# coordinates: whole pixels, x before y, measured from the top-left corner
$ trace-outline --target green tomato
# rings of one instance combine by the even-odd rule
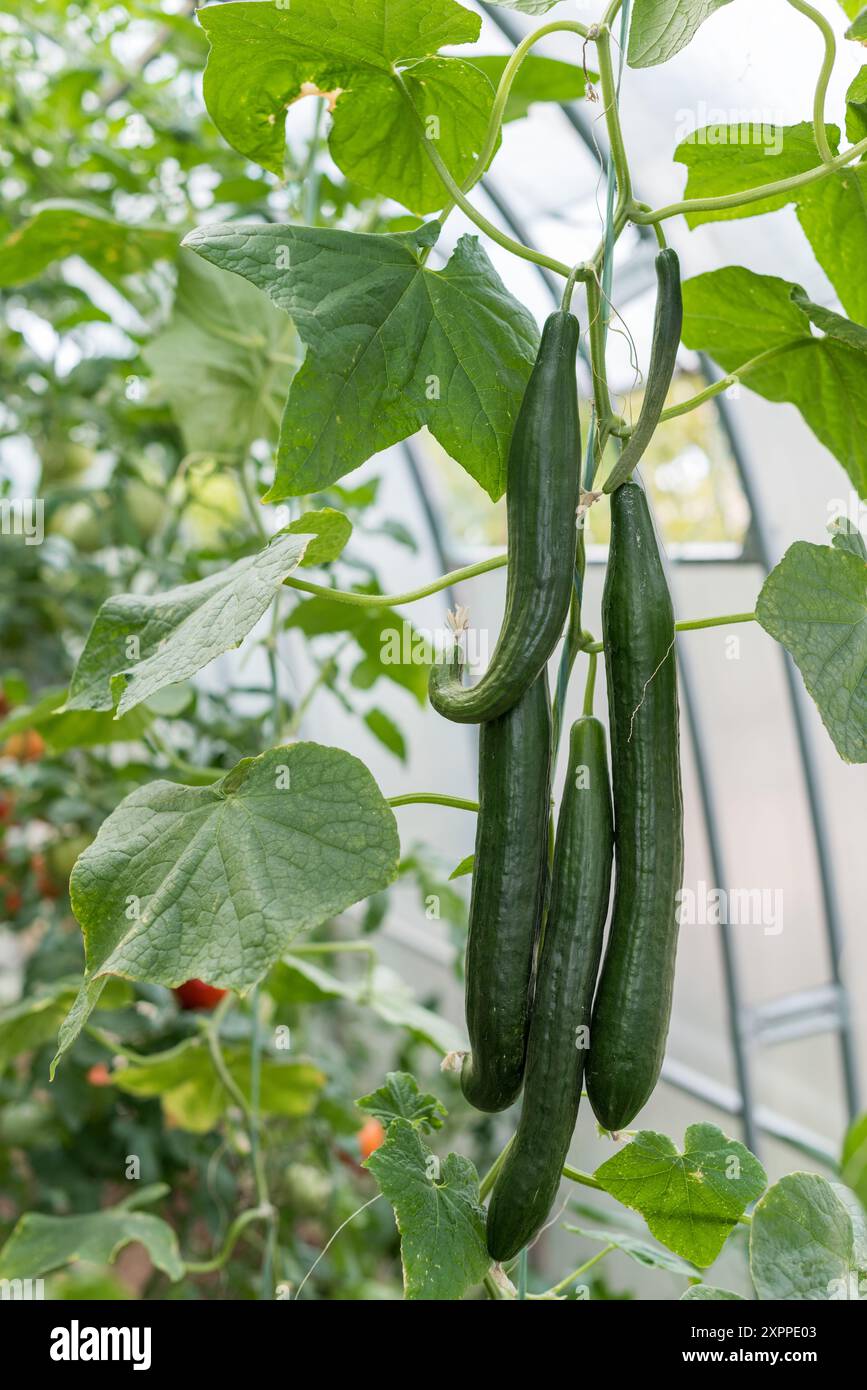
[[[164,497],[154,488],[137,478],[132,478],[124,485],[123,502],[138,533],[143,540],[150,540],[160,529],[166,513],[166,502]]]
[[[107,543],[101,519],[92,503],[84,500],[80,500],[60,506],[53,514],[47,526],[49,534],[63,536],[73,544],[79,552],[91,555]]]
[[[92,465],[94,457],[93,451],[85,446],[69,440],[60,441],[52,439],[47,441],[40,451],[42,462],[42,483],[56,484],[74,482],[84,475]]]
[[[53,1115],[51,1107],[34,1099],[10,1103],[0,1108],[0,1139],[5,1144],[11,1146],[26,1147],[44,1143],[51,1140],[53,1127]]]
[[[330,1177],[320,1169],[310,1164],[292,1163],[285,1168],[284,1177],[287,1200],[297,1214],[310,1217],[323,1215],[327,1209],[332,1195],[332,1182]]]

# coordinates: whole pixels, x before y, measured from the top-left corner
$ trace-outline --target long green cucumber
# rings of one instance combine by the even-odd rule
[[[683,321],[683,307],[679,261],[673,248],[665,248],[658,253],[656,260],[658,287],[654,331],[646,387],[641,410],[634,429],[603,487],[604,493],[611,493],[626,481],[639,463],[650,443],[664,409],[675,368]]]
[[[529,1020],[532,967],[546,883],[550,795],[551,721],[547,676],[544,671],[508,712],[481,726],[479,744],[479,804],[466,962],[466,1017],[472,1053],[464,1060],[460,1083],[467,1099],[479,1110],[500,1111],[514,1102],[522,1085]]]
[[[507,468],[508,562],[506,604],[501,630],[487,670],[474,687],[463,687],[461,666],[444,662],[432,668],[429,689],[431,703],[440,714],[456,722],[478,723],[496,718],[510,708],[543,670],[562,632],[571,598],[577,538],[576,513],[580,498],[580,462],[581,448],[576,375],[576,357],[580,333],[578,320],[568,312],[556,311],[546,320],[535,364],[524,395],[512,437]]]
[[[612,921],[592,1019],[586,1087],[595,1113],[603,1127],[614,1132],[627,1126],[649,1098],[659,1077],[670,1019],[678,929],[675,901],[683,879],[683,816],[680,767],[674,614],[645,495],[636,483],[626,483],[611,498],[611,545],[603,597],[602,622],[608,692],[615,822],[616,887]]]
[[[609,901],[613,846],[613,824],[604,727],[595,718],[586,715],[573,725],[565,787],[558,822],[549,908],[540,955],[528,1047],[522,1111],[517,1132],[495,1185],[488,1212],[487,1237],[489,1252],[495,1260],[508,1260],[525,1246],[542,1226],[555,1199],[578,1113],[593,998]]]

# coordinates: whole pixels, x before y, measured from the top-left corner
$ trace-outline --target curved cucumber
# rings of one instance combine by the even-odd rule
[[[613,825],[604,729],[597,719],[585,716],[572,726],[566,783],[558,821],[549,910],[542,943],[528,1047],[523,1105],[518,1130],[493,1191],[486,1222],[489,1253],[499,1262],[511,1258],[531,1240],[544,1223],[557,1192],[579,1107],[592,1003],[608,907],[613,849]]]
[[[551,717],[546,674],[542,673],[509,712],[481,726],[479,753],[479,803],[466,964],[466,1015],[471,1048],[461,1073],[461,1085],[466,1098],[479,1110],[499,1111],[514,1103],[522,1084],[529,1019],[532,966],[546,882],[550,796]]]
[[[664,409],[675,368],[683,321],[683,307],[679,261],[673,248],[665,248],[658,253],[656,260],[658,287],[653,339],[646,388],[638,421],[603,487],[604,493],[611,493],[626,481],[639,463],[650,443]]]
[[[432,667],[429,689],[431,703],[440,714],[456,722],[478,723],[498,717],[511,707],[542,671],[561,635],[571,599],[577,538],[576,513],[580,498],[580,432],[575,362],[581,329],[574,315],[560,311],[551,314],[544,326],[538,354],[519,412],[510,448],[507,481],[508,563],[506,605],[500,634],[487,671],[473,688],[462,686],[460,665],[445,662]]]
[[[636,483],[627,483],[613,493],[611,546],[603,598],[602,619],[608,692],[615,822],[616,883],[613,916],[593,1014],[586,1086],[596,1117],[607,1130],[618,1131],[626,1127],[650,1097],[660,1073],[670,1018],[677,940],[676,897],[682,883],[683,833],[674,616],[645,494]]]

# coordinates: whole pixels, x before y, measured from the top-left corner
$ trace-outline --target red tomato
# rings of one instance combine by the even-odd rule
[[[20,733],[12,734],[7,740],[2,750],[3,755],[15,759],[20,762],[38,761],[44,755],[46,748],[44,740],[39,732],[35,730],[27,730]]]
[[[183,1010],[212,1010],[226,994],[227,990],[214,987],[198,979],[192,979],[172,990]]]
[[[12,796],[8,794],[0,794],[0,825],[11,823],[14,810],[14,801]]]
[[[5,912],[10,917],[14,917],[20,910],[23,904],[23,899],[21,893],[15,888],[6,889],[5,898]]]
[[[90,1067],[87,1073],[87,1080],[90,1085],[99,1087],[111,1085],[112,1084],[110,1072],[105,1064],[100,1063]]]
[[[380,1120],[371,1116],[365,1123],[357,1135],[359,1146],[361,1151],[362,1159],[366,1159],[379,1148],[385,1137],[385,1130]]]

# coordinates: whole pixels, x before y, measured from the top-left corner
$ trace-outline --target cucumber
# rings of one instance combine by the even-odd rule
[[[549,909],[541,949],[529,1039],[522,1111],[516,1134],[494,1188],[488,1212],[487,1239],[489,1253],[500,1262],[511,1258],[532,1240],[545,1221],[556,1196],[578,1113],[587,1042],[577,1029],[588,1030],[609,900],[613,847],[613,823],[604,728],[597,719],[587,715],[573,724],[564,794],[558,820]]]
[[[452,662],[438,663],[432,669],[429,686],[430,702],[441,715],[456,722],[477,723],[494,719],[509,709],[540,674],[560,637],[569,608],[577,540],[576,513],[580,498],[580,431],[577,394],[576,359],[580,333],[578,321],[571,313],[556,311],[546,320],[537,357],[517,418],[509,453],[507,476],[508,561],[506,604],[500,634],[487,671],[474,687],[463,687],[461,665]]]
[[[674,616],[646,498],[638,484],[626,482],[611,498],[611,545],[602,606],[602,620],[608,692],[615,826],[616,885],[612,921],[593,1013],[587,1073],[587,1091],[598,1121],[610,1132],[626,1127],[651,1096],[661,1069],[670,1018],[678,931],[675,901],[683,879],[683,833]]]
[[[641,410],[634,429],[603,487],[604,493],[612,493],[626,481],[639,463],[651,441],[664,409],[674,372],[683,323],[683,308],[679,260],[673,248],[665,248],[658,253],[656,260],[658,288],[653,339],[646,387]]]
[[[532,966],[546,883],[550,794],[551,722],[547,675],[543,672],[509,712],[481,726],[479,744],[479,804],[466,962],[466,1017],[472,1053],[464,1060],[460,1083],[467,1099],[480,1111],[500,1111],[514,1102],[522,1085],[529,1018]]]

